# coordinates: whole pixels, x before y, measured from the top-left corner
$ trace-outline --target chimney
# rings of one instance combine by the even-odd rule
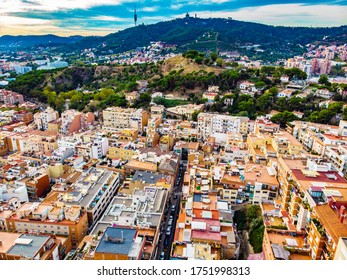
[[[330,197],[328,199],[328,204],[332,209],[332,207],[334,203],[333,199]]]
[[[339,213],[339,218],[340,216],[339,221],[342,223],[344,223],[344,220],[346,216],[346,210],[345,206],[342,205],[340,208]]]

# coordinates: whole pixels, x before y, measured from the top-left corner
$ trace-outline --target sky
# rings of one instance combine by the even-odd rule
[[[230,17],[237,20],[256,22],[279,26],[292,26],[325,27],[347,25],[347,0],[324,1],[304,0],[260,0],[150,0],[27,0],[0,0],[0,35],[54,34],[62,36],[79,35],[97,35],[101,36],[134,26],[133,15],[136,6],[138,17],[138,24],[150,24],[182,17],[187,13],[203,18],[217,17],[221,18]]]

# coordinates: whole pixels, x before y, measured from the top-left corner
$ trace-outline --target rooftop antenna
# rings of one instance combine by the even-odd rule
[[[134,20],[135,28],[137,25],[137,18],[136,7],[136,3],[135,5],[134,16]]]

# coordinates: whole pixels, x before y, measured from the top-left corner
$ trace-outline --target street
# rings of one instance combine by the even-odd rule
[[[159,239],[155,259],[167,260],[171,258],[170,257],[171,248],[174,237],[176,226],[177,219],[180,212],[180,207],[182,187],[184,178],[184,174],[187,167],[181,162],[176,180],[173,188],[171,192],[170,196],[167,201],[166,208],[164,214],[165,216],[162,222],[161,226]]]

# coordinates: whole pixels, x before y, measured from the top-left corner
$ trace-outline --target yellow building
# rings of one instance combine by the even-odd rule
[[[111,107],[103,110],[103,129],[110,131],[120,131],[123,129],[135,129],[142,132],[147,124],[148,120],[148,112],[142,109],[126,108],[115,107]]]
[[[108,149],[107,156],[108,158],[113,159],[119,158],[122,160],[131,160],[133,157],[134,156],[139,154],[139,150],[136,149],[133,143],[129,142],[120,142],[116,143],[113,143]]]
[[[334,259],[335,253],[337,249],[340,238],[347,236],[347,221],[345,221],[346,212],[346,208],[342,205],[337,211],[332,208],[332,202],[327,205],[318,206],[314,208],[311,222],[309,226],[308,242],[311,247],[311,255],[312,259]]]

